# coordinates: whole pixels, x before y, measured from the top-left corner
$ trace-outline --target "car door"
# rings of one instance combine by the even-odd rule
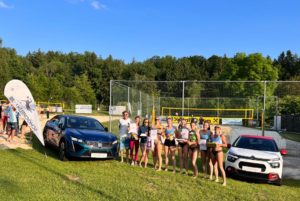
[[[56,131],[55,139],[55,143],[57,147],[59,147],[59,143],[61,138],[63,137],[66,124],[66,118],[64,116],[60,116],[58,124],[58,127]]]
[[[47,143],[48,143],[54,146],[58,146],[57,144],[58,134],[60,131],[59,127],[59,123],[61,118],[61,116],[56,116],[51,119],[51,120],[47,122],[46,127],[46,139]]]

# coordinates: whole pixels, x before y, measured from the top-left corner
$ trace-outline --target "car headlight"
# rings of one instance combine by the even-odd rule
[[[83,142],[83,140],[79,138],[73,137],[71,137],[71,140],[74,141],[81,143]]]
[[[278,162],[273,162],[269,164],[271,165],[270,166],[273,168],[279,168],[280,167],[280,163]]]
[[[238,158],[238,157],[234,155],[229,155],[228,153],[227,160],[227,161],[231,162],[235,162]]]
[[[228,152],[227,161],[232,162],[234,162],[239,158],[238,155],[237,155],[231,151]]]
[[[113,146],[115,143],[116,145],[118,141],[116,140],[112,142]]]

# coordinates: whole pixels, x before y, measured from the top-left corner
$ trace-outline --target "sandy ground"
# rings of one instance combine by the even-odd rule
[[[14,142],[7,142],[7,138],[8,136],[4,134],[0,134],[0,150],[5,149],[14,149],[18,148],[27,149],[32,149],[32,145],[27,140],[23,139],[20,139],[17,135],[14,139]],[[101,122],[108,122],[109,120],[109,116],[90,116]],[[44,116],[40,116],[40,119],[42,130],[48,119]],[[20,123],[20,125],[23,121],[23,119],[21,117],[19,121]],[[119,117],[115,117],[112,119],[119,119]],[[50,115],[50,120],[53,116],[55,115]],[[19,135],[20,137],[20,134]]]

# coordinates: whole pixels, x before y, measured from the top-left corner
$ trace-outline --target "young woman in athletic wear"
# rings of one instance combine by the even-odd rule
[[[168,118],[167,121],[167,126],[165,130],[165,134],[166,138],[164,143],[165,155],[165,171],[168,171],[169,155],[171,155],[171,157],[173,164],[173,173],[177,172],[176,171],[176,162],[175,155],[176,147],[175,138],[175,134],[177,131],[175,126],[173,126],[172,118]]]
[[[142,163],[144,160],[144,167],[148,166],[147,165],[146,162],[147,156],[146,158],[147,138],[149,135],[150,129],[149,125],[149,121],[146,117],[143,121],[143,125],[139,127],[138,136],[140,140],[140,146],[142,154],[141,158],[140,159],[139,166],[142,167]]]
[[[189,147],[190,157],[192,162],[193,170],[193,176],[195,179],[198,175],[198,170],[196,162],[197,159],[198,145],[200,141],[199,130],[198,130],[195,122],[193,120],[191,123],[191,130],[189,132],[189,138],[188,143]]]
[[[216,180],[214,181],[218,182],[218,166],[222,174],[223,180],[223,186],[226,186],[226,175],[223,166],[223,150],[222,152],[223,147],[227,147],[227,142],[225,136],[221,133],[221,129],[219,126],[215,126],[215,131],[214,135],[211,135],[211,142],[217,143],[215,148],[212,148],[211,154],[212,162],[214,166],[216,178]],[[211,178],[212,176],[212,171],[211,173]],[[216,164],[218,165],[215,165]]]
[[[123,157],[124,151],[126,151],[126,161],[128,164],[129,148],[129,142],[128,133],[131,120],[129,117],[129,113],[126,111],[125,110],[122,114],[123,116],[119,121],[120,139],[120,150],[121,162],[124,162]]]
[[[208,162],[211,167],[212,165],[212,163],[210,161],[210,155],[209,148],[206,147],[206,144],[210,138],[211,134],[210,130],[209,129],[210,125],[208,121],[205,121],[203,124],[203,128],[204,129],[200,130],[200,148],[201,156],[202,166],[202,170],[205,178],[207,174],[207,164]]]
[[[183,164],[185,165],[185,172],[187,175],[188,169],[188,149],[189,147],[187,141],[188,143],[189,128],[188,128],[186,119],[182,119],[181,121],[181,125],[178,128],[177,134],[178,142],[178,154],[180,166],[180,174],[182,174]]]
[[[131,160],[132,160],[131,165],[135,165],[137,163],[138,157],[139,142],[138,133],[139,128],[140,124],[140,117],[138,116],[135,117],[136,131],[132,133],[131,132],[130,145],[129,143],[130,148],[130,152]],[[133,154],[133,153],[135,149],[135,154]]]
[[[157,116],[155,119],[155,122],[152,128],[150,129],[158,131],[157,132],[157,137],[155,141],[154,142],[154,153],[155,157],[154,162],[154,167],[157,171],[161,171],[162,163],[162,158],[161,154],[162,148],[162,142],[161,138],[164,136],[164,132],[165,130],[163,125],[161,125],[159,116],[158,118]],[[158,165],[158,167],[156,166]],[[158,164],[157,163],[158,161]]]

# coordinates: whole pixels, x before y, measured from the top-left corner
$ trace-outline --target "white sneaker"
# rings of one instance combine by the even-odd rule
[[[131,163],[131,166],[134,166],[135,165],[133,160]]]

